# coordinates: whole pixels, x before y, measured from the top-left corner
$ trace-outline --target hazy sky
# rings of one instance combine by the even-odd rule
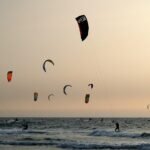
[[[150,112],[145,108],[150,102],[150,0],[0,0],[0,116],[51,116],[55,117],[62,116],[76,116],[105,117],[150,117]],[[85,41],[81,41],[78,25],[75,18],[82,14],[86,15],[89,23],[89,35]],[[42,64],[47,59],[52,59],[55,64],[54,68],[51,64],[46,64],[47,72],[45,73],[42,68]],[[9,70],[14,71],[12,83],[7,83],[6,75]],[[71,84],[73,88],[68,88],[68,95],[63,95],[63,86],[66,84]],[[87,104],[83,103],[86,92],[91,94],[90,102]],[[35,91],[39,93],[39,98],[37,102],[33,102],[33,94]],[[92,91],[88,86],[89,83],[94,83],[94,87]],[[48,100],[48,95],[52,92],[55,96]]]

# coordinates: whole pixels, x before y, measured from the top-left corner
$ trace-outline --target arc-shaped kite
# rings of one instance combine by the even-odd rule
[[[43,65],[43,69],[46,73],[46,67],[45,67],[47,62],[50,62],[54,67],[54,62],[52,60],[48,59],[44,61]]]
[[[73,87],[70,85],[65,85],[63,89],[64,94],[67,95],[66,90],[67,87]]]
[[[49,101],[50,99],[51,98],[49,97],[54,96],[54,94],[50,94],[48,97]]]
[[[94,83],[91,83],[87,85],[91,87],[91,89],[92,89],[94,85],[92,84]]]

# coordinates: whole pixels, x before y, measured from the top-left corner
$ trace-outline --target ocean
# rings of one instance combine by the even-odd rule
[[[82,150],[94,150],[98,149],[107,150],[138,150],[136,149],[143,150],[150,150],[150,119],[148,118],[88,118],[17,118],[15,121],[15,118],[0,118],[0,150]],[[115,126],[115,122],[118,122],[120,125],[120,132],[114,132]],[[28,129],[24,130],[22,124],[28,124]]]

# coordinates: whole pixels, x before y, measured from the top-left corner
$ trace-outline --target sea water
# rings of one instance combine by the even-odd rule
[[[101,149],[106,150],[138,150],[136,149],[143,150],[150,150],[150,118],[102,118],[104,119],[98,118],[19,118],[16,120],[13,118],[0,118],[0,150],[66,150],[80,150],[80,149],[84,150],[88,149],[89,150]],[[114,132],[115,126],[115,122],[119,122],[120,126],[120,132]],[[28,124],[28,130],[23,130],[23,126],[24,122]]]

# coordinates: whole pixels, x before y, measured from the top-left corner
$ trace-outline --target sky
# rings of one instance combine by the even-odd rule
[[[150,0],[56,0],[0,0],[0,92],[0,117],[150,117],[150,112],[146,107],[150,103],[150,35]],[[75,18],[81,15],[86,15],[89,25],[89,35],[83,42],[81,39],[78,25]],[[46,65],[47,72],[44,72],[42,68],[43,63],[46,59],[50,59],[54,61],[55,65],[48,63]],[[68,96],[63,94],[63,86],[70,83],[73,87],[67,89]],[[13,70],[13,78],[11,82],[7,82],[7,72]],[[86,93],[90,93],[90,100],[88,104],[85,104],[84,99]],[[39,93],[38,101],[34,103],[33,96],[34,91]],[[48,95],[52,93],[55,95],[48,101]],[[94,88],[92,89],[87,85],[93,82]]]

